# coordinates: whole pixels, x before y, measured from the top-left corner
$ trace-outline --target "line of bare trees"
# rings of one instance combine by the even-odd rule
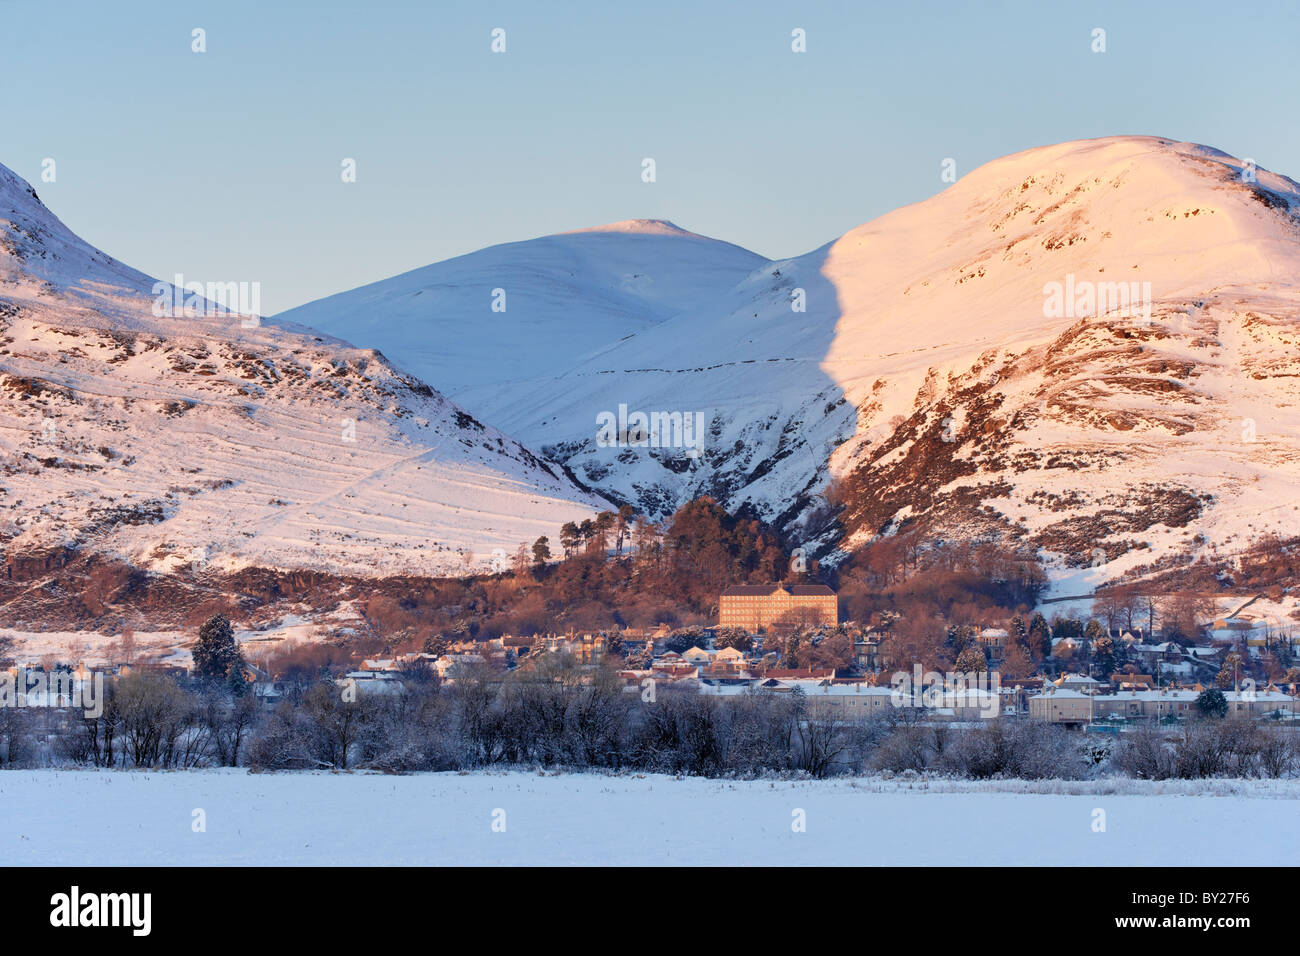
[[[96,767],[180,769],[215,766],[239,766],[245,762],[245,747],[259,720],[258,704],[251,694],[235,695],[222,683],[199,682],[183,687],[169,675],[142,670],[105,682],[101,713],[91,717],[76,709],[58,712],[61,719],[54,727],[35,718],[46,716],[37,711],[17,711],[27,718],[22,748],[27,766],[46,753],[53,762],[63,761]]]
[[[11,767],[54,765],[176,769],[240,765],[257,770],[362,769],[402,772],[533,766],[575,769],[597,768],[711,776],[809,775],[814,777],[882,771],[930,773],[970,778],[1079,779],[1108,774],[1150,779],[1228,776],[1291,776],[1300,770],[1296,731],[1242,720],[1197,719],[1177,728],[1145,728],[1112,741],[1021,718],[958,724],[931,721],[924,712],[904,708],[851,719],[830,719],[813,709],[802,694],[751,693],[721,698],[671,686],[628,691],[614,673],[582,672],[558,654],[531,672],[500,679],[487,672],[465,672],[445,686],[427,673],[413,672],[393,692],[350,694],[329,681],[294,685],[274,708],[266,708],[251,695],[233,694],[226,683],[179,682],[166,675],[143,671],[106,683],[103,713],[89,718],[74,710],[51,722],[47,713],[0,708],[0,765]]]
[[[1300,754],[1293,731],[1242,720],[1191,721],[1172,734],[1157,727],[1144,727],[1126,736],[1114,759],[1116,769],[1128,776],[1144,779],[1193,779],[1211,777],[1288,777],[1300,767]]]
[[[401,693],[366,695],[347,703],[329,684],[312,687],[296,703],[278,707],[249,745],[248,762],[264,769],[343,768],[356,767],[400,772],[512,766],[623,769],[708,776],[800,772],[819,777],[860,767],[865,736],[859,723],[821,721],[810,716],[801,696],[750,695],[722,700],[679,688],[661,688],[648,701],[640,691],[630,693],[613,673],[598,673],[592,680],[579,680],[577,672],[560,667],[522,679],[498,682],[488,674],[463,673],[452,685],[409,684]]]

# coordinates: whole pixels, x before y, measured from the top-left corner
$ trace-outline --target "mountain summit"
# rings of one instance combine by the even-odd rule
[[[629,219],[565,233],[565,235],[575,235],[587,233],[614,233],[644,235],[666,235],[704,239],[708,238],[686,230],[667,220],[653,219]]]
[[[578,347],[467,380],[457,396],[466,407],[556,457],[601,491],[661,515],[699,493],[757,513],[822,553],[916,526],[946,535],[992,535],[1039,545],[1065,577],[1081,566],[1094,579],[1187,555],[1212,561],[1266,533],[1296,534],[1300,519],[1284,492],[1300,478],[1299,358],[1300,188],[1291,180],[1215,149],[1157,137],[1113,137],[1030,149],[977,168],[941,194],[879,218],[802,257],[769,263],[670,303],[678,311],[590,354]],[[698,449],[599,441],[598,420],[620,410],[701,415],[707,437]],[[605,323],[603,300],[545,277],[572,324],[590,329]],[[329,329],[362,340],[367,313],[332,313]],[[519,247],[496,247],[496,276],[521,267]],[[475,339],[456,350],[476,350],[496,330],[484,324],[457,332]],[[833,503],[821,496],[834,481]]]
[[[769,260],[737,246],[691,233],[662,220],[629,220],[594,228],[495,246],[421,268],[281,313],[272,321],[311,327],[350,341],[364,341],[396,359],[405,369],[437,385],[453,398],[465,391],[561,372],[581,358],[598,353],[677,314],[718,297]]]

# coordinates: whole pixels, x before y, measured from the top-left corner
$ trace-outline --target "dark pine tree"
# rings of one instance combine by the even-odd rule
[[[1222,718],[1226,717],[1228,710],[1228,703],[1224,694],[1219,689],[1206,689],[1199,694],[1196,700],[1196,706],[1200,714],[1207,717]]]
[[[246,666],[235,641],[230,621],[222,615],[214,615],[200,627],[198,637],[192,652],[195,676],[214,680],[229,681],[233,672],[242,676]]]

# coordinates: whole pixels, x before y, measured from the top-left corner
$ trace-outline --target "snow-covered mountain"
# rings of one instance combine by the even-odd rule
[[[1300,186],[1210,148],[1148,137],[1120,137],[1035,149],[985,165],[933,200],[896,212],[850,233],[833,246],[825,270],[845,304],[825,366],[859,413],[858,428],[831,463],[859,492],[846,519],[857,541],[906,515],[928,512],[951,523],[980,523],[982,517],[1075,563],[1109,560],[1128,552],[1121,565],[1145,564],[1166,555],[1215,547],[1231,549],[1266,531],[1297,534],[1300,514],[1287,492],[1300,474],[1300,352]],[[881,343],[908,343],[893,356]]]
[[[0,450],[5,460],[0,480],[0,543],[7,565],[54,566],[73,551],[111,555],[147,569],[268,567],[367,575],[443,572],[488,566],[543,533],[556,539],[561,523],[589,516],[604,503],[577,486],[556,466],[470,415],[421,381],[392,366],[381,354],[228,314],[194,317],[155,315],[154,281],[84,244],[42,205],[30,185],[0,166]]]
[[[1134,567],[1234,551],[1266,533],[1300,534],[1300,511],[1290,492],[1300,475],[1300,191],[1295,182],[1206,147],[1147,137],[1118,137],[1031,150],[985,165],[933,200],[897,211],[848,234],[831,247],[824,272],[836,288],[842,314],[823,365],[857,413],[855,433],[832,457],[830,470],[845,479],[849,544],[918,516],[943,528],[997,531],[1039,545],[1063,567],[1096,566],[1083,576],[1094,581]]]
[[[1300,534],[1300,513],[1289,492],[1300,477],[1300,186],[1211,148],[1150,137],[1114,137],[1033,149],[986,164],[930,200],[888,214],[805,256],[770,264],[597,353],[563,365],[553,353],[520,382],[517,367],[457,391],[464,406],[567,465],[594,487],[662,514],[700,492],[776,521],[798,542],[848,547],[911,523],[926,522],[939,534],[990,533],[1040,544],[1064,577],[1081,564],[1095,580],[1144,564],[1235,549],[1264,533]],[[698,447],[639,445],[635,418],[628,435],[601,429],[622,412],[700,413],[706,434]],[[838,478],[839,521],[829,526],[818,494]],[[337,314],[330,330],[366,342],[357,325]],[[570,319],[584,320],[586,302],[568,288]]]
[[[562,372],[584,356],[597,353],[682,311],[697,308],[724,292],[768,260],[735,245],[700,236],[661,220],[629,220],[600,227],[490,247],[307,304],[277,315],[273,322],[295,323],[380,349],[407,370],[434,384],[453,398],[466,390]]]
[[[93,294],[108,289],[119,289],[129,293],[150,294],[154,280],[106,255],[82,241],[44,207],[32,186],[0,164],[0,222],[5,223],[0,238],[0,279],[4,285],[43,283],[46,291],[75,295],[81,293]]]
[[[2,171],[0,399],[7,404],[7,549],[90,543],[155,568],[200,560],[371,573],[448,569],[465,549],[485,558],[600,506],[560,470],[491,428],[513,435],[605,494],[661,515],[700,493],[774,521],[796,543],[825,554],[913,525],[940,535],[992,534],[1038,545],[1056,565],[1058,581],[1101,579],[1138,566],[1229,554],[1265,534],[1300,535],[1300,509],[1291,500],[1300,457],[1300,185],[1213,149],[1151,137],[1115,137],[1033,149],[984,165],[933,199],[889,213],[804,256],[776,263],[661,222],[640,220],[486,249],[294,310],[257,329],[228,318],[159,320],[150,313],[152,281],[80,242],[43,208],[24,182]],[[401,366],[305,330],[306,326],[392,354]],[[454,406],[408,372],[454,389]]]

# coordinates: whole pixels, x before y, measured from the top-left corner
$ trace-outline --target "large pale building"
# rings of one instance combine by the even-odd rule
[[[825,584],[800,584],[788,585],[778,582],[773,584],[753,585],[738,585],[728,588],[720,595],[719,612],[719,625],[755,630],[779,623],[836,625],[838,618],[838,603],[836,593]]]

